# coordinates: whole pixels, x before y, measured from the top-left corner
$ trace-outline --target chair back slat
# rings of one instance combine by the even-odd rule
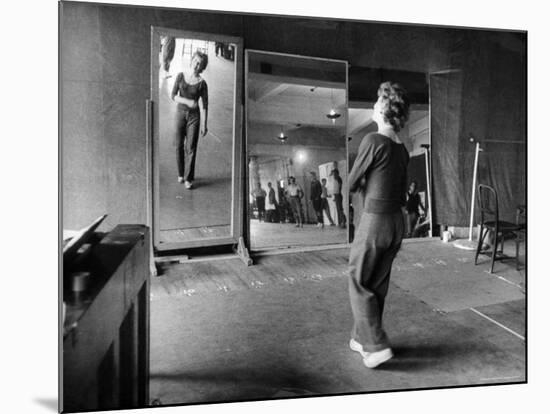
[[[481,219],[482,223],[487,220],[487,216],[494,219],[498,223],[499,219],[498,198],[496,190],[492,187],[488,185],[482,184],[478,184],[478,204],[481,214]]]

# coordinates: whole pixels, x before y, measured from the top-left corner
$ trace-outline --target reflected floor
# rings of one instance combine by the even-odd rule
[[[160,233],[160,243],[175,243],[192,241],[200,239],[211,238],[228,237],[230,234],[230,225],[220,225],[216,226],[205,226],[192,228],[161,230]]]
[[[251,249],[256,250],[267,248],[276,248],[299,247],[346,243],[347,233],[347,229],[336,226],[330,226],[326,224],[324,228],[320,228],[313,224],[304,224],[303,228],[297,228],[294,223],[274,223],[258,222],[258,220],[250,220]]]
[[[159,152],[158,156],[159,168],[159,214],[160,228],[173,233],[174,230],[203,227],[209,228],[229,225],[231,220],[231,191],[233,132],[233,82],[235,66],[233,62],[216,57],[212,46],[209,54],[211,58],[203,76],[207,80],[210,97],[208,120],[208,135],[199,138],[197,149],[194,190],[187,190],[178,180],[175,140],[175,128],[176,106],[170,98],[172,87],[177,74],[187,63],[173,62],[172,76],[161,81],[159,93]]]

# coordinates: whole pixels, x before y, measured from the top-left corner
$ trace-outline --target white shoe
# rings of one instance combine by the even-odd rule
[[[369,354],[368,352],[364,351],[362,346],[359,342],[355,341],[352,337],[352,339],[350,339],[349,346],[351,350],[356,352],[360,353],[364,360]]]
[[[185,182],[184,181],[183,177],[179,176],[178,178],[178,182],[181,183]]]
[[[186,189],[191,189],[193,186],[192,182],[188,181],[187,182],[186,180],[184,184]]]
[[[369,353],[363,358],[364,365],[368,368],[374,368],[387,361],[393,357],[393,352],[389,347],[380,351]]]

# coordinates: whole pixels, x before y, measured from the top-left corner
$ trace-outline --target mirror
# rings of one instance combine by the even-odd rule
[[[153,143],[153,187],[154,201],[153,216],[155,249],[166,250],[230,243],[235,241],[238,224],[238,174],[240,147],[235,137],[240,135],[239,75],[242,52],[240,39],[214,35],[159,28],[153,28],[152,43],[152,99],[154,103],[153,122],[154,126]]]
[[[254,250],[273,248],[302,247],[348,243],[347,147],[346,133],[347,113],[347,62],[259,51],[247,50],[246,65],[247,142],[248,168],[248,211],[250,248]]]
[[[405,226],[404,238],[410,238],[431,237],[430,186],[431,186],[429,170],[430,160],[430,151],[429,110],[427,104],[412,104],[410,110],[409,119],[403,129],[397,134],[409,152],[409,161],[407,173],[408,181],[408,190],[406,195],[407,203],[403,211]],[[360,107],[349,108],[349,131],[350,139],[348,145],[351,167],[353,164],[362,138],[370,132],[377,132],[377,126],[372,120],[372,110],[376,97],[375,92],[371,102],[365,103]],[[359,212],[363,209],[363,201],[360,194],[354,194],[351,200],[351,209],[358,212],[352,219],[351,229],[357,228],[361,216]]]

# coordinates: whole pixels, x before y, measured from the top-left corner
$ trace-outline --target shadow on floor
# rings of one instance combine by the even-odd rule
[[[34,400],[37,404],[42,406],[53,412],[58,412],[58,399],[56,398],[35,398]]]

